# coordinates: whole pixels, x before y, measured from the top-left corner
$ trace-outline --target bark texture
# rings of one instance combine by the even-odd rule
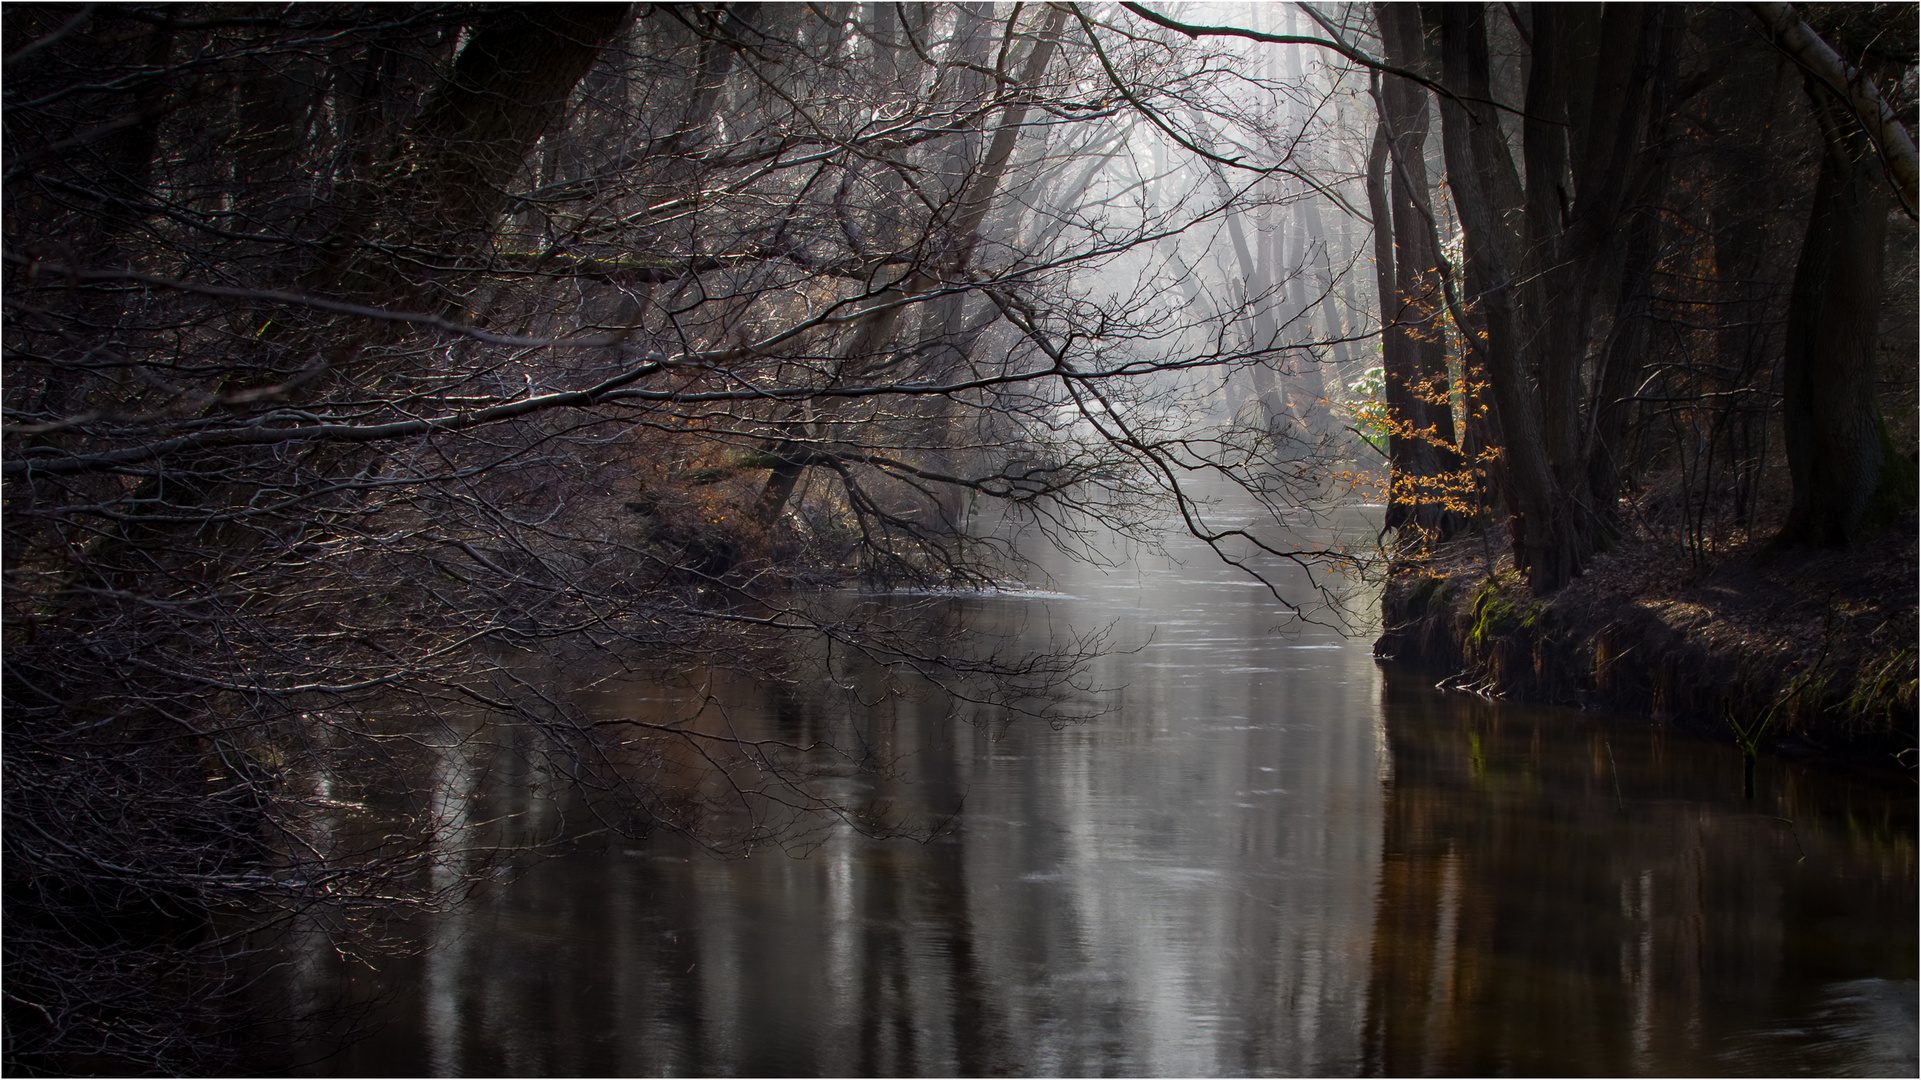
[[[1875,364],[1884,285],[1884,257],[1892,192],[1867,134],[1824,88],[1811,80],[1807,88],[1826,140],[1810,221],[1792,286],[1783,361],[1784,429],[1794,493],[1789,517],[1775,540],[1777,546],[1838,546],[1858,541],[1882,519],[1885,503],[1914,500],[1911,470],[1900,470],[1875,395]]]
[[[355,255],[339,275],[324,270],[305,284],[347,298],[403,307],[420,301],[432,288],[447,262],[465,258],[487,242],[507,202],[509,186],[537,142],[562,115],[572,90],[629,17],[626,4],[553,4],[508,7],[478,27],[459,55],[450,74],[424,105],[388,175],[362,198],[380,214],[358,214],[343,241],[377,238],[392,256]]]
[[[1600,11],[1540,7],[1533,10],[1524,129],[1524,183],[1495,116],[1484,9],[1474,5],[1438,5],[1427,10],[1440,35],[1444,82],[1459,96],[1442,99],[1444,140],[1452,191],[1464,230],[1468,279],[1475,283],[1487,333],[1485,365],[1503,439],[1502,471],[1518,561],[1536,593],[1552,592],[1576,576],[1613,534],[1610,468],[1622,430],[1613,408],[1640,362],[1628,341],[1596,350],[1600,314],[1614,308],[1613,325],[1638,316],[1634,306],[1658,249],[1651,235],[1633,228],[1662,182],[1660,127],[1677,23],[1662,11],[1633,5],[1611,5]]]
[[[1392,302],[1384,297],[1383,363],[1386,401],[1391,419],[1390,453],[1393,475],[1386,525],[1431,539],[1446,539],[1461,531],[1465,519],[1449,505],[1449,489],[1458,487],[1463,471],[1449,399],[1450,385],[1441,313],[1445,307],[1439,271],[1440,253],[1435,245],[1426,160],[1429,109],[1426,91],[1402,77],[1388,76],[1379,89],[1389,151],[1389,200],[1392,207],[1395,281]],[[1424,34],[1418,9],[1410,5],[1376,5],[1388,61],[1411,70],[1425,66]]]
[[[1917,183],[1921,181],[1921,161],[1910,133],[1905,129],[1884,97],[1879,93],[1870,74],[1846,62],[1804,22],[1797,17],[1790,5],[1782,3],[1749,3],[1750,8],[1779,45],[1827,89],[1839,96],[1883,159],[1907,213],[1913,217],[1921,206],[1917,199]]]

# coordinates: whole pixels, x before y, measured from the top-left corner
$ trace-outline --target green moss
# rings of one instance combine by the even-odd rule
[[[1499,582],[1490,578],[1475,591],[1472,604],[1472,622],[1465,642],[1471,650],[1480,651],[1491,638],[1506,632],[1513,621],[1513,603],[1501,595]]]
[[[681,477],[683,482],[696,486],[713,484],[730,479],[742,471],[773,468],[781,463],[781,459],[771,454],[754,450],[722,465],[691,470]]]
[[[1421,618],[1445,608],[1450,598],[1452,581],[1445,577],[1431,576],[1423,579],[1411,589],[1407,596],[1406,607],[1409,614],[1417,618]]]
[[[1531,600],[1517,602],[1504,586],[1502,579],[1492,578],[1483,583],[1476,591],[1473,601],[1473,619],[1465,641],[1469,649],[1478,652],[1494,639],[1537,630],[1548,610],[1542,602]]]
[[[1863,524],[1863,534],[1879,532],[1904,520],[1907,512],[1916,506],[1918,489],[1921,485],[1921,467],[1914,456],[1901,453],[1897,448],[1885,419],[1877,411],[1876,422],[1883,455],[1883,468],[1881,480]]]
[[[754,451],[746,454],[733,463],[733,467],[739,469],[767,469],[774,468],[782,464],[782,459],[773,454],[762,451]]]

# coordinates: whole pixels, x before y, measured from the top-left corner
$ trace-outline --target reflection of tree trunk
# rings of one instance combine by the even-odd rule
[[[1809,225],[1794,278],[1787,317],[1784,365],[1784,428],[1793,487],[1793,503],[1786,523],[1774,540],[1777,545],[1841,545],[1855,541],[1875,526],[1886,502],[1913,502],[1912,469],[1900,469],[1875,397],[1875,359],[1883,286],[1883,266],[1891,192],[1874,149],[1859,125],[1839,108],[1812,80],[1807,87],[1826,142]]]
[[[907,1002],[911,1000],[911,984],[902,932],[901,897],[909,891],[893,858],[875,858],[864,861],[860,967],[862,980],[859,1004],[859,1057],[861,1073],[868,1076],[907,1075],[920,1069],[914,1019],[907,1014]]]
[[[968,834],[965,822],[957,822],[951,833],[938,837],[926,871],[933,887],[924,893],[933,911],[932,920],[943,937],[951,966],[952,991],[951,1036],[959,1074],[971,1076],[989,1075],[1004,1068],[1008,1040],[1006,1011],[987,970],[979,943],[980,929],[971,905],[967,877],[970,865],[966,857]],[[965,790],[956,761],[969,750],[967,741],[977,736],[974,728],[951,712],[942,719],[922,718],[929,731],[939,735],[916,756],[922,767],[915,779],[923,791],[922,804],[938,813],[957,813],[965,800]]]

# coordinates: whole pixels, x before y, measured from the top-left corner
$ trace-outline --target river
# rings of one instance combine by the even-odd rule
[[[1368,640],[1314,625],[1283,626],[1270,593],[1189,543],[1166,555],[1116,548],[1118,568],[1047,559],[1034,589],[912,601],[950,606],[970,624],[1035,648],[1069,629],[1112,633],[1073,704],[1095,708],[1086,719],[1009,719],[933,691],[897,694],[851,670],[796,692],[739,680],[709,686],[737,731],[753,736],[857,742],[886,775],[829,770],[821,779],[836,799],[946,823],[931,839],[870,840],[842,821],[821,821],[796,849],[713,855],[672,834],[636,841],[593,836],[411,929],[423,952],[368,967],[321,951],[291,964],[300,992],[360,1002],[363,1036],[339,1049],[318,1041],[301,1071],[321,1075],[1635,1074],[1905,1075],[1917,1072],[1916,794],[1796,762],[1764,758],[1749,800],[1734,747],[1625,719],[1484,701],[1375,664]],[[621,715],[685,707],[651,684],[598,688],[593,708]],[[509,771],[470,782],[512,786]]]

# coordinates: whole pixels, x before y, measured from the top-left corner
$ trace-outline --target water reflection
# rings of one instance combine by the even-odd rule
[[[1367,1031],[1367,1071],[1380,1074],[1913,1074],[1916,959],[1914,801],[1783,761],[1762,761],[1754,801],[1744,798],[1741,758],[1731,748],[1566,712],[1503,707],[1464,695],[1436,695],[1418,681],[1389,671],[1382,696],[1392,758]]]
[[[735,681],[705,686],[743,734],[834,741],[892,769],[876,775],[835,766],[821,775],[838,801],[952,817],[952,828],[926,843],[873,841],[831,820],[805,859],[767,851],[721,860],[676,839],[586,842],[420,930],[427,953],[371,974],[323,959],[353,996],[388,988],[381,1028],[311,1071],[345,1074],[1043,1074],[1662,1073],[1914,1070],[1915,889],[1913,797],[1774,761],[1764,764],[1756,803],[1742,799],[1739,758],[1723,747],[1570,714],[1501,707],[1378,672],[1363,642],[1316,630],[1276,635],[1271,598],[1216,564],[1139,558],[1123,573],[1056,565],[1053,594],[986,596],[957,601],[967,619],[1034,649],[1064,628],[1114,627],[1116,650],[1099,660],[1091,682],[1116,688],[1109,711],[1086,724],[1004,723],[941,693],[889,694],[875,672],[837,659],[833,679],[808,688]],[[500,767],[455,777],[491,815],[524,802],[527,778]],[[610,715],[686,716],[689,700],[639,686],[596,701]]]

